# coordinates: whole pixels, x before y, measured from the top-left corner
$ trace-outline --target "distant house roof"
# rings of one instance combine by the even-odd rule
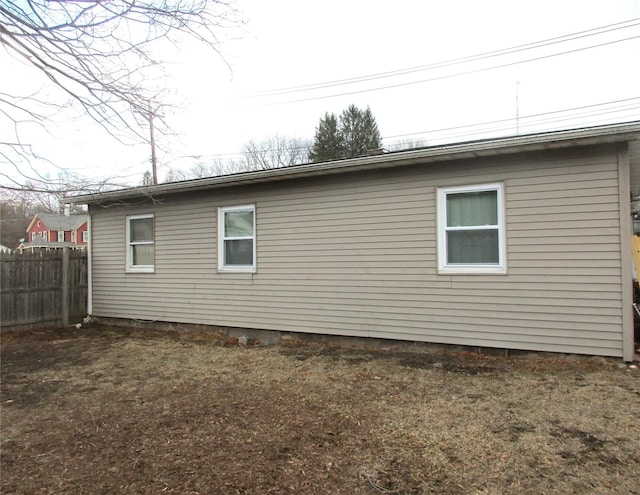
[[[333,161],[303,164],[287,167],[241,173],[162,184],[80,195],[66,200],[72,204],[93,204],[118,202],[128,199],[187,192],[294,179],[418,164],[423,165],[444,161],[521,152],[620,142],[638,139],[640,135],[640,121],[573,129],[477,140],[459,143],[438,145]]]
[[[79,214],[67,215],[47,213],[37,213],[34,217],[27,230],[30,230],[37,218],[40,219],[49,230],[57,230],[72,231],[76,230],[88,221],[88,215],[84,214]]]

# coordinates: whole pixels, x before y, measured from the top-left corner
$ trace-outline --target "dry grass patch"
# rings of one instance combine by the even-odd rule
[[[96,328],[72,332],[55,331],[2,336],[2,494],[110,494],[114,493],[247,494],[269,493],[340,494],[479,494],[640,493],[640,373],[619,367],[616,361],[592,358],[510,359],[457,352],[425,353],[297,344],[249,348],[232,346],[215,334],[141,331]]]

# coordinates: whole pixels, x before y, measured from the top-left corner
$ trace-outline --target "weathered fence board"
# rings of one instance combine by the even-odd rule
[[[64,250],[0,254],[0,326],[3,330],[29,328],[45,325],[58,325],[79,322],[86,315],[88,286],[87,252],[65,249]]]

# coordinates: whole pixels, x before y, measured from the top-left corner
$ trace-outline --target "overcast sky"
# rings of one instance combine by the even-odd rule
[[[218,56],[191,43],[181,47],[179,57],[174,57],[165,83],[178,107],[166,115],[179,137],[160,144],[168,151],[160,153],[159,174],[161,179],[170,167],[188,168],[198,161],[234,156],[250,138],[259,141],[275,134],[312,139],[318,120],[327,112],[339,113],[350,104],[369,106],[376,117],[386,148],[406,139],[430,144],[640,119],[640,0],[541,0],[530,2],[508,0],[408,1],[361,1],[237,0],[236,6],[246,23],[244,29],[225,34],[230,40],[220,48],[231,70]],[[53,140],[40,132],[29,137],[38,152],[82,174],[121,175],[130,185],[137,185],[149,164],[149,147],[123,147],[86,122],[58,123]],[[33,76],[14,67],[11,78],[1,77],[0,92],[24,86]],[[518,47],[513,53],[492,53]],[[472,61],[467,57],[491,54]]]

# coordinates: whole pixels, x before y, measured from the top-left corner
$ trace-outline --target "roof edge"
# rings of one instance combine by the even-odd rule
[[[502,137],[447,144],[369,156],[317,163],[309,163],[287,167],[241,173],[153,185],[136,187],[98,193],[84,194],[66,199],[68,204],[90,204],[115,202],[127,199],[149,197],[206,189],[332,174],[344,173],[362,170],[475,157],[486,156],[518,152],[620,142],[640,139],[640,120],[630,122],[531,134]]]

